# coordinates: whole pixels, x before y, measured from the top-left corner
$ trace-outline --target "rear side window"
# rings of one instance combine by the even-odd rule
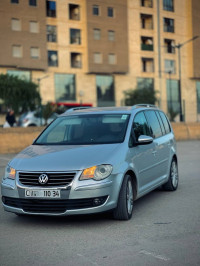
[[[159,121],[160,126],[162,131],[162,134],[165,135],[166,133],[163,123],[160,116],[159,115],[158,111],[156,111],[156,115]]]
[[[162,134],[162,133],[160,125],[157,117],[155,112],[153,111],[145,111],[145,115],[147,118],[148,124],[150,128],[151,135],[153,138],[157,138],[163,135]]]
[[[163,112],[159,112],[159,113],[164,125],[166,133],[167,134],[171,132],[171,129],[168,121],[164,113]]]
[[[137,141],[140,135],[144,135],[151,136],[150,131],[148,126],[147,121],[145,117],[143,112],[141,112],[137,114],[134,119],[133,126],[133,130],[136,138],[136,142]]]

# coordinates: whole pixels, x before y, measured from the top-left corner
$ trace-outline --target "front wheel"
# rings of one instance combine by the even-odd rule
[[[118,208],[114,209],[113,214],[114,219],[121,220],[128,220],[132,217],[133,209],[134,193],[133,184],[131,176],[127,175],[125,175],[119,195],[117,207]]]
[[[173,191],[175,191],[177,189],[179,180],[178,172],[178,168],[177,163],[175,159],[173,159],[171,164],[169,178],[166,184],[163,185],[164,190]]]

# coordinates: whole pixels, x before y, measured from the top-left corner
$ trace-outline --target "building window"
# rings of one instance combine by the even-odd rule
[[[163,9],[167,11],[172,11],[173,13],[174,9],[174,1],[172,0],[163,0]]]
[[[30,51],[31,58],[36,59],[38,59],[40,55],[39,52],[39,48],[37,47],[32,47],[31,46]]]
[[[19,0],[11,0],[9,1],[13,4],[18,4],[19,2]]]
[[[114,80],[112,76],[102,75],[97,75],[96,78],[97,97],[97,105],[100,106],[114,106],[115,104],[114,86]]]
[[[82,57],[81,53],[71,53],[71,67],[74,68],[81,68],[82,66]]]
[[[147,88],[153,90],[154,90],[154,79],[152,78],[137,78],[137,88],[139,89],[143,89]]]
[[[93,57],[94,55],[94,63],[99,64],[103,63],[102,62],[102,54],[97,52],[95,53],[94,53]]]
[[[153,16],[148,14],[140,14],[141,24],[141,28],[144,29],[153,29]]]
[[[154,72],[154,62],[153,58],[142,58],[142,72],[150,72],[148,73]]]
[[[108,17],[114,17],[114,11],[113,7],[108,7],[107,9],[107,13]]]
[[[198,81],[196,82],[197,96],[197,113],[200,114],[200,81]]]
[[[116,64],[116,55],[114,54],[109,54],[108,57],[108,63],[112,65]]]
[[[55,94],[56,102],[69,101],[75,101],[76,99],[76,92],[75,79],[75,75],[73,74],[55,74]]]
[[[11,29],[14,31],[21,31],[21,21],[19,19],[13,18],[11,20]]]
[[[109,30],[108,33],[108,40],[111,41],[115,41],[115,31]]]
[[[93,5],[93,9],[92,9],[93,11],[93,15],[99,16],[100,15],[99,6],[97,5]]]
[[[165,32],[170,32],[174,33],[174,19],[164,18],[163,17],[164,31]]]
[[[58,52],[56,51],[48,51],[48,66],[52,66],[57,67],[58,65]]]
[[[93,32],[94,40],[100,40],[101,36],[101,30],[99,29],[93,29]]]
[[[170,60],[166,59],[165,62],[165,71],[166,73],[175,74],[176,73],[175,66],[175,61],[174,60]]]
[[[47,17],[56,17],[56,2],[54,1],[46,1],[46,13]]]
[[[12,48],[12,53],[13,57],[17,58],[21,58],[22,56],[22,46],[20,45],[13,45]]]
[[[37,6],[37,0],[29,0],[29,5],[32,6]]]
[[[76,44],[80,45],[81,43],[81,30],[79,29],[70,29],[70,44]]]
[[[29,26],[30,32],[33,33],[38,33],[39,31],[39,26],[38,22],[34,21],[30,21]]]
[[[46,26],[47,34],[47,41],[50,42],[57,42],[57,28],[56,26],[48,25]]]
[[[164,39],[164,45],[166,54],[167,53],[175,53],[175,41],[171,39]]]
[[[7,70],[7,74],[15,76],[19,78],[20,79],[30,81],[31,79],[31,72],[29,71],[11,70]]]
[[[166,80],[167,94],[167,100],[168,112],[170,120],[173,121],[177,114],[178,116],[180,109],[179,95],[178,82],[177,80],[168,79]]]
[[[141,6],[146,7],[152,8],[153,6],[153,1],[151,0],[141,0]]]
[[[80,6],[75,4],[69,4],[69,19],[72,20],[80,20]]]
[[[151,37],[141,36],[141,50],[148,51],[153,51],[153,38]]]

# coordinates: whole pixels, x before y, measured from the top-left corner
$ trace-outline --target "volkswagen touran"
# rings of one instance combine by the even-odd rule
[[[160,186],[165,190],[175,191],[178,186],[178,173],[176,145],[173,130],[167,117],[161,110],[154,106],[144,104],[131,107],[90,108],[67,111],[54,120],[38,137],[33,143],[10,161],[6,168],[2,183],[2,201],[5,210],[20,215],[55,215],[59,216],[81,214],[89,214],[110,211],[115,219],[126,220],[130,219],[133,213],[134,201]]]

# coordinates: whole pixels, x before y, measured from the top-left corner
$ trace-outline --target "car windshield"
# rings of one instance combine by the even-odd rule
[[[78,145],[99,144],[120,143],[124,141],[125,136],[128,123],[129,119],[129,114],[89,114],[85,115],[74,115],[62,117],[58,117],[36,140],[33,144],[36,145]]]

